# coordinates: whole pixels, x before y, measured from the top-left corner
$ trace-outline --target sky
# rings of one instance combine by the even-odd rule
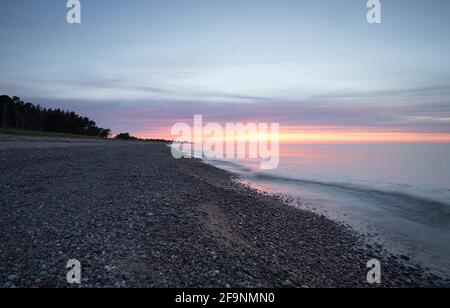
[[[94,119],[99,126],[111,128],[115,133],[126,131],[141,137],[169,137],[171,126],[177,122],[192,121],[194,114],[202,114],[205,121],[230,122],[261,122],[280,123],[283,137],[288,142],[450,142],[450,0],[382,0],[382,24],[367,24],[367,0],[163,0],[81,0],[81,25],[66,23],[66,0],[1,0],[0,5],[0,94],[15,95],[36,104],[73,110]]]

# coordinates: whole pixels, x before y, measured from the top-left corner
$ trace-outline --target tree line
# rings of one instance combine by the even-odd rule
[[[81,116],[73,112],[66,111],[59,109],[51,109],[44,108],[38,105],[36,106],[30,103],[23,102],[19,97],[0,96],[0,127],[5,129],[10,128],[26,130],[34,130],[48,132],[62,133],[101,137],[106,138],[111,134],[111,130],[98,127],[95,122],[86,117]]]
[[[121,140],[132,141],[151,142],[172,143],[173,141],[160,138],[158,139],[146,139],[140,138],[130,135],[130,133],[126,132],[128,133],[120,133],[116,135],[115,139]]]

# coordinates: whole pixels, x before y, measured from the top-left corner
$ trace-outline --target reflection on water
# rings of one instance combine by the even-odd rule
[[[304,205],[325,213],[333,218],[344,221],[361,232],[376,234],[376,240],[381,241],[391,250],[411,256],[414,260],[450,277],[450,145],[441,144],[425,145],[394,145],[282,145],[279,169],[271,171],[260,171],[258,162],[253,160],[229,161],[211,161],[213,164],[239,174],[268,191],[287,194],[296,198]]]

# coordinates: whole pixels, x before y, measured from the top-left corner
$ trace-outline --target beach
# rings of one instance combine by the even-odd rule
[[[248,287],[252,288],[275,287],[449,287],[450,283],[409,262],[407,256],[395,256],[388,253],[380,246],[368,244],[364,238],[346,226],[318,214],[290,206],[282,197],[261,192],[239,183],[235,175],[195,159],[174,159],[167,144],[161,143],[115,141],[107,140],[9,136],[0,134],[0,287],[70,287],[66,280],[68,259],[78,259],[82,266],[82,287],[214,287],[223,288]],[[369,270],[366,265],[371,258],[381,261],[382,276],[380,285],[368,283],[366,277]]]

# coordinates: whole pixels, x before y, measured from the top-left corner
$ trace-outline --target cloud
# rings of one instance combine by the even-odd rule
[[[398,132],[450,134],[450,104],[442,103],[412,103],[399,105],[386,102],[369,103],[359,102],[345,102],[335,103],[314,101],[243,103],[210,103],[184,100],[166,101],[139,101],[124,103],[113,101],[99,103],[94,101],[76,100],[54,100],[37,98],[30,101],[46,106],[69,109],[88,116],[94,119],[102,126],[111,128],[116,131],[167,133],[171,126],[178,122],[188,122],[192,121],[194,114],[202,114],[205,121],[222,123],[233,122],[263,122],[280,123],[282,127],[327,127],[331,130],[338,130],[342,128],[363,131],[387,131]]]
[[[424,98],[436,97],[445,98],[450,97],[450,83],[444,83],[439,85],[423,86],[381,90],[371,91],[356,91],[338,92],[321,94],[312,96],[311,99],[320,100],[332,99],[333,100],[346,100],[379,99],[384,99],[416,100]]]

